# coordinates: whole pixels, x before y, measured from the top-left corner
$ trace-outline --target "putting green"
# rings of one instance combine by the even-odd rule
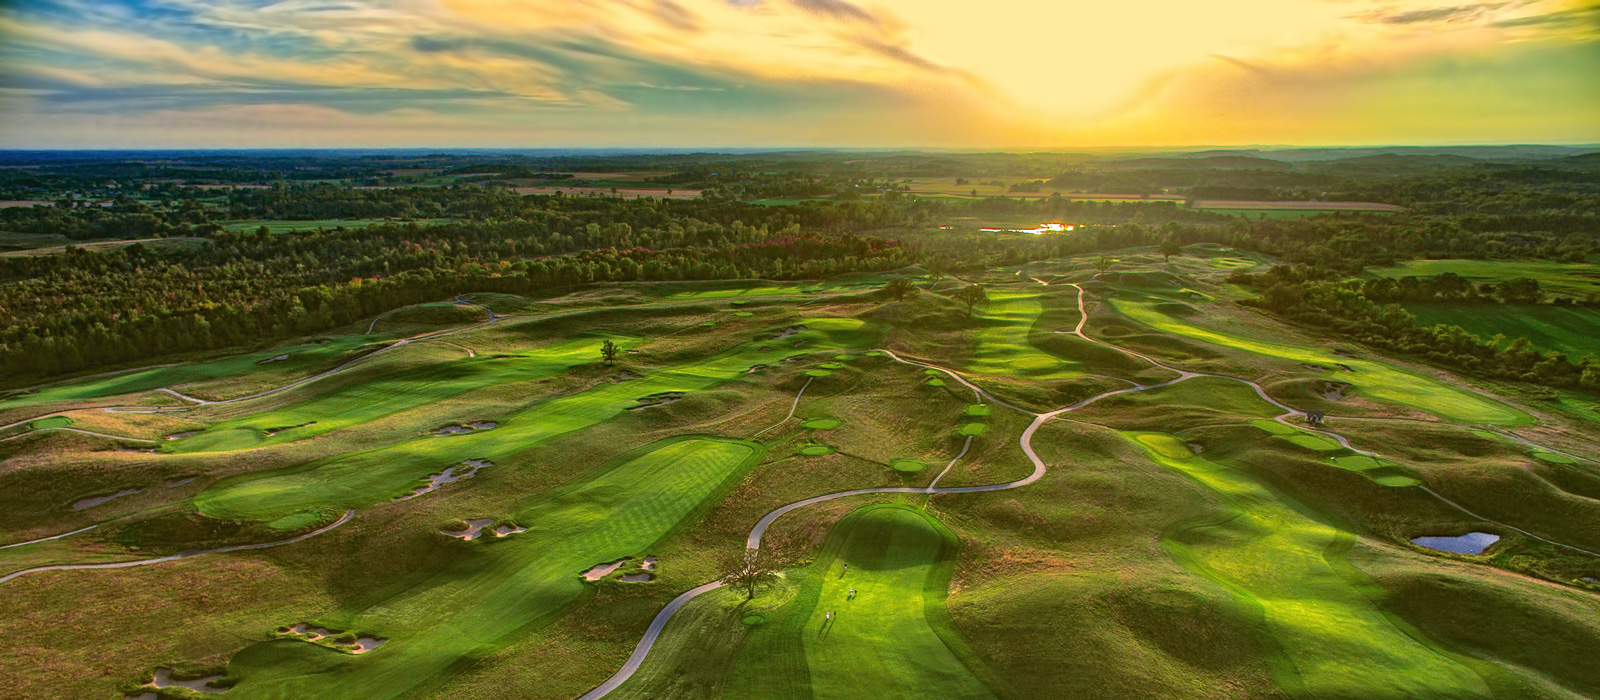
[[[937,387],[942,387],[946,386],[946,382],[942,379],[938,378],[933,378],[924,383],[928,386]]]
[[[740,311],[733,314],[737,317],[753,317],[755,313],[746,311]]]
[[[829,698],[943,699],[988,700],[996,697],[972,670],[977,664],[951,628],[943,604],[959,543],[948,529],[922,513],[900,506],[875,506],[852,512],[835,526],[817,562],[789,576],[802,579],[802,589],[793,602],[766,614],[769,623],[749,630],[750,638],[738,654],[733,675],[721,697],[774,699]]]
[[[453,558],[430,576],[357,610],[339,611],[318,622],[378,635],[390,640],[375,652],[358,656],[338,654],[302,642],[268,641],[245,648],[229,663],[229,674],[241,680],[227,695],[234,700],[297,698],[357,698],[381,700],[409,695],[460,660],[491,652],[531,627],[549,621],[561,608],[590,590],[578,574],[594,564],[642,554],[761,459],[763,449],[755,443],[711,437],[689,437],[667,440],[630,453],[520,507],[511,518],[529,529],[524,533]]]
[[[1282,423],[1273,420],[1263,419],[1253,419],[1248,422],[1254,426],[1264,431],[1273,435],[1283,436],[1292,435],[1299,432],[1295,429]]]
[[[1511,425],[1534,422],[1532,417],[1517,409],[1435,380],[1405,372],[1377,362],[1344,357],[1325,351],[1250,339],[1202,328],[1154,309],[1152,303],[1108,298],[1107,303],[1124,316],[1154,329],[1223,347],[1235,348],[1256,354],[1329,367],[1348,365],[1353,371],[1347,372],[1335,369],[1323,370],[1319,374],[1326,378],[1349,383],[1358,387],[1363,395],[1374,399],[1411,406],[1445,418],[1467,422]]]
[[[819,368],[833,370],[844,369],[846,365],[836,362],[829,362],[818,365]]]
[[[965,415],[974,417],[987,416],[991,414],[991,407],[986,404],[969,404],[965,410]]]
[[[827,370],[819,369],[811,369],[813,370],[808,370],[804,373],[806,376],[819,378],[832,376],[832,372]]]
[[[959,435],[970,436],[978,436],[983,434],[988,430],[988,425],[983,423],[966,423],[958,431]]]
[[[1258,611],[1280,650],[1269,661],[1278,684],[1291,695],[1309,697],[1370,697],[1372,688],[1384,688],[1394,697],[1488,698],[1493,695],[1480,677],[1456,658],[1419,640],[1426,637],[1378,609],[1372,582],[1343,559],[1355,537],[1326,523],[1310,509],[1243,472],[1200,458],[1173,436],[1150,433],[1125,433],[1156,462],[1176,470],[1210,491],[1224,504],[1220,513],[1170,527],[1161,542],[1166,551],[1192,572],[1218,583],[1239,602]]]
[[[890,461],[889,464],[890,468],[896,471],[906,473],[914,473],[924,471],[927,465],[923,462],[918,460],[905,458],[898,458]]]
[[[1317,451],[1335,451],[1343,449],[1341,445],[1331,440],[1310,434],[1303,433],[1284,437],[1288,441],[1302,447]]]
[[[821,456],[835,453],[837,449],[829,445],[818,443],[807,443],[799,448],[797,452],[802,455],[809,456]]]
[[[808,429],[821,430],[830,430],[838,427],[843,423],[839,419],[831,418],[813,418],[803,422],[801,426]]]
[[[659,370],[633,381],[601,384],[582,392],[541,401],[517,413],[503,417],[498,428],[439,440],[430,434],[372,450],[341,454],[275,471],[243,475],[215,482],[194,498],[198,509],[207,516],[232,519],[270,520],[293,512],[316,508],[354,508],[384,502],[408,492],[428,476],[469,459],[501,460],[556,436],[604,422],[639,404],[636,397],[671,391],[697,392],[740,377],[753,364],[773,364],[785,357],[785,349],[747,343],[701,361]],[[807,332],[800,335],[822,346],[831,339]],[[444,487],[462,487],[471,481]]]
[[[66,427],[72,425],[73,421],[68,416],[47,416],[30,422],[28,426],[31,430],[53,429]]]

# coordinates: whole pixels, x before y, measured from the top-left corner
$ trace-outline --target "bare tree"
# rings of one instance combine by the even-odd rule
[[[769,585],[777,580],[779,573],[768,565],[769,557],[763,556],[761,550],[747,550],[743,561],[732,571],[723,577],[722,581],[728,585],[743,589],[747,594],[747,600],[752,600],[760,589]]]
[[[954,295],[955,299],[966,304],[968,317],[970,317],[974,306],[978,304],[985,304],[988,300],[985,290],[980,285],[970,285],[956,291]]]

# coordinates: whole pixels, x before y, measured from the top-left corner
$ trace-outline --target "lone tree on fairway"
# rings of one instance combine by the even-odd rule
[[[1160,244],[1159,252],[1164,255],[1164,262],[1170,262],[1170,257],[1176,255],[1182,256],[1181,245],[1173,238],[1168,238]]]
[[[611,339],[606,339],[602,345],[601,352],[607,365],[614,364],[620,353],[620,348]]]
[[[761,550],[747,550],[744,560],[735,570],[723,577],[723,582],[728,585],[746,590],[748,600],[752,600],[759,589],[772,583],[778,578],[777,571],[767,565],[767,558],[761,555]]]
[[[968,308],[967,315],[970,319],[974,305],[983,304],[988,301],[985,290],[980,285],[970,285],[956,291],[954,296],[959,301],[966,304]]]
[[[1114,263],[1114,260],[1106,256],[1098,256],[1093,263],[1094,267],[1101,273],[1107,272]]]
[[[902,301],[907,297],[915,293],[916,289],[913,284],[909,279],[901,278],[897,278],[892,280],[884,287],[884,291],[892,298],[896,301]]]

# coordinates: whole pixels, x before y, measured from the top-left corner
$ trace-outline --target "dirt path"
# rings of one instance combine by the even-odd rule
[[[967,487],[939,488],[935,485],[944,475],[943,471],[928,487],[872,487],[820,495],[781,506],[762,517],[751,529],[746,542],[747,551],[759,551],[764,534],[773,523],[787,513],[810,505],[853,496],[890,493],[949,494],[988,492],[1017,488],[1034,483],[1043,477],[1048,469],[1031,444],[1033,434],[1047,421],[1111,396],[1160,388],[1198,377],[1208,377],[1240,382],[1252,387],[1263,400],[1285,411],[1274,419],[1279,422],[1333,439],[1345,448],[1364,455],[1377,457],[1376,453],[1353,447],[1343,436],[1290,423],[1290,417],[1303,417],[1305,413],[1275,400],[1256,382],[1231,376],[1191,372],[1170,367],[1142,354],[1088,336],[1082,332],[1087,320],[1083,289],[1075,283],[1067,283],[1077,289],[1080,320],[1072,334],[1143,360],[1161,369],[1177,373],[1177,378],[1161,383],[1108,391],[1068,406],[1044,413],[1037,413],[1000,401],[953,370],[917,360],[906,359],[887,349],[880,350],[899,363],[940,371],[973,391],[978,397],[1034,417],[1019,439],[1020,448],[1034,466],[1033,472],[1021,479],[1002,483]],[[594,689],[580,696],[578,700],[599,700],[628,680],[641,665],[673,614],[694,598],[724,586],[724,581],[714,580],[681,594],[658,613],[620,670]],[[1547,540],[1517,528],[1484,518],[1424,487],[1424,491],[1472,517],[1516,531],[1542,541],[1597,556],[1594,552]],[[964,447],[961,454],[945,468],[946,473],[968,450]]]
[[[55,571],[128,568],[151,565],[184,559],[203,555],[270,548],[291,544],[325,533],[346,523],[355,515],[355,510],[347,510],[337,521],[320,529],[290,539],[274,542],[245,545],[240,545],[204,550],[187,551],[163,557],[119,562],[95,564],[53,565],[30,568],[10,573],[0,577],[0,585],[28,574],[49,571]]]

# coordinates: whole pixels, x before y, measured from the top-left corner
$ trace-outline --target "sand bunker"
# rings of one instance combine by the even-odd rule
[[[527,528],[512,524],[503,524],[492,528],[488,527],[494,523],[495,519],[469,519],[464,521],[467,525],[466,530],[454,531],[441,530],[441,534],[468,541],[477,539],[484,536],[491,536],[499,538],[519,533],[525,532]]]
[[[1343,382],[1323,381],[1320,393],[1325,400],[1338,401],[1342,399],[1345,391],[1349,389],[1351,385]]]
[[[166,668],[157,668],[154,673],[152,680],[143,685],[157,689],[183,687],[200,693],[211,694],[217,694],[225,692],[227,688],[213,687],[211,683],[222,678],[222,674],[189,680],[179,680],[172,678],[172,669]],[[158,698],[158,693],[151,692],[127,697],[132,698]]]
[[[451,537],[469,541],[479,538],[483,533],[483,529],[493,523],[494,519],[466,519],[467,526],[465,530],[457,531],[441,530],[441,534]]]
[[[498,423],[494,421],[477,421],[465,425],[453,424],[441,427],[431,431],[433,434],[442,436],[466,434],[484,430],[490,430],[498,427]]]
[[[336,631],[321,627],[315,627],[303,622],[290,627],[280,627],[277,631],[279,637],[297,639],[338,651],[351,654],[363,654],[376,648],[389,640],[368,635],[357,635],[353,633]]]
[[[141,493],[145,490],[143,489],[124,489],[124,490],[105,496],[90,498],[79,501],[73,504],[72,508],[75,510],[81,510],[99,505],[120,497]]]
[[[597,565],[584,572],[581,576],[587,581],[597,581],[611,574],[632,558],[630,557],[625,557],[611,562]]]
[[[744,371],[744,373],[754,373],[766,368],[768,366],[765,364],[756,364],[751,366],[751,367]]]
[[[285,354],[259,361],[258,364],[263,365],[276,362],[284,361],[289,358],[289,354]]]
[[[620,580],[625,583],[633,583],[648,582],[654,580],[654,575],[645,571],[640,573],[636,573],[624,574]]]
[[[672,403],[680,400],[685,396],[685,392],[679,391],[668,391],[649,395],[636,399],[638,405],[627,407],[627,410],[635,410]]]
[[[1499,540],[1501,536],[1490,533],[1472,532],[1465,535],[1454,537],[1418,537],[1411,540],[1413,544],[1441,551],[1459,554],[1478,555]]]
[[[164,437],[165,440],[177,440],[197,434],[202,431],[196,430],[186,431],[170,434]]]
[[[436,490],[445,484],[472,477],[483,467],[493,465],[489,460],[481,459],[469,459],[461,464],[447,468],[443,472],[428,476],[429,481],[427,485],[417,488],[413,493],[395,498],[397,500],[408,500]],[[459,471],[463,466],[471,468],[463,473]]]
[[[654,556],[645,556],[641,562],[639,568],[646,571],[654,571],[656,562],[658,561],[658,558]]]
[[[189,477],[183,479],[167,481],[163,483],[165,488],[172,488],[184,485],[194,481],[199,477]]]

